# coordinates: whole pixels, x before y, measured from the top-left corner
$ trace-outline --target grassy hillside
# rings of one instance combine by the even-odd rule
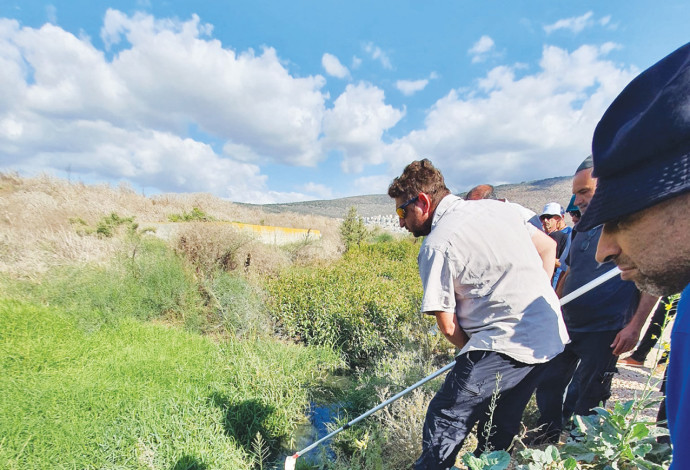
[[[196,469],[265,469],[289,441],[328,371],[343,364],[338,353],[330,348],[300,345],[276,337],[258,279],[292,263],[336,257],[341,249],[335,220],[290,214],[271,214],[249,209],[204,194],[143,197],[124,187],[90,186],[44,177],[26,179],[3,173],[0,177],[0,385],[0,468],[17,469],[75,468]],[[323,239],[281,247],[265,245],[217,224],[204,224],[204,218],[319,229]],[[191,220],[177,239],[165,242],[151,236],[146,223],[168,221],[173,217]],[[241,263],[250,253],[252,265]]]
[[[16,175],[0,173],[0,273],[29,278],[54,266],[95,262],[104,263],[123,247],[122,237],[97,236],[96,230],[114,214],[121,219],[132,218],[140,230],[147,229],[147,223],[166,222],[176,217],[197,213],[201,213],[216,220],[320,230],[322,237],[318,244],[308,247],[313,256],[327,258],[337,256],[341,248],[337,221],[327,217],[290,213],[270,213],[260,209],[235,204],[207,194],[166,194],[148,197],[138,194],[127,186],[113,187],[106,185],[86,185],[50,177],[22,178]],[[238,249],[238,257],[243,261],[250,252],[255,266],[260,270],[262,261],[268,265],[278,263],[285,254],[268,249],[246,238]],[[218,232],[206,227],[206,235],[212,239],[233,236],[231,228]],[[91,230],[93,236],[85,236]]]

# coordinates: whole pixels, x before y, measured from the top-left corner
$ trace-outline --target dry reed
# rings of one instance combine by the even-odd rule
[[[100,239],[94,236],[78,235],[74,221],[94,227],[102,219],[114,213],[121,217],[132,217],[144,229],[148,223],[167,222],[171,215],[189,212],[196,208],[218,220],[320,230],[322,237],[319,242],[300,251],[303,258],[334,258],[342,251],[338,233],[339,224],[337,220],[324,217],[291,213],[269,213],[256,208],[239,205],[205,193],[179,194],[163,194],[148,197],[137,193],[124,183],[116,187],[105,184],[90,185],[76,183],[46,175],[28,178],[22,177],[15,173],[0,173],[0,272],[15,277],[32,277],[54,266],[69,263],[105,262],[118,250],[120,243],[117,237]],[[269,272],[301,257],[251,240],[237,251],[237,261],[242,267],[249,253],[254,272]]]

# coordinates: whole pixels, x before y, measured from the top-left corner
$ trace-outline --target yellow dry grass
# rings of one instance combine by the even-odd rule
[[[80,219],[89,226],[96,226],[99,221],[113,213],[121,217],[133,217],[142,229],[149,223],[167,222],[170,215],[188,213],[197,208],[215,219],[243,223],[320,230],[322,239],[309,248],[312,257],[333,258],[342,250],[338,233],[339,221],[330,218],[292,213],[272,213],[233,203],[205,193],[178,194],[162,194],[148,197],[137,193],[126,184],[115,187],[105,184],[91,185],[76,183],[46,175],[28,178],[11,173],[0,173],[0,272],[16,277],[31,278],[53,266],[66,264],[107,261],[120,247],[121,239],[79,235],[75,224],[69,220]],[[237,253],[241,260],[246,259],[247,249],[252,247],[252,263],[258,269],[271,270],[270,263],[279,266],[283,263],[282,256],[276,256],[277,247],[261,246],[254,240]],[[212,234],[219,238],[223,234]]]

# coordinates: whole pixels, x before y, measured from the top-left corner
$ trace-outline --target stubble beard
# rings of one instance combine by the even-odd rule
[[[666,296],[681,293],[690,281],[690,262],[681,263],[679,259],[677,264],[669,269],[647,270],[642,270],[638,268],[638,272],[633,280],[639,290],[657,296]]]
[[[426,223],[425,222],[423,226],[411,231],[412,234],[417,238],[429,235],[431,228],[432,223],[431,219],[428,219]]]

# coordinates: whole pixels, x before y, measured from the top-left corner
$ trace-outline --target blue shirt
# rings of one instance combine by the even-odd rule
[[[562,307],[564,319],[569,332],[588,332],[620,330],[628,323],[635,311],[639,302],[640,293],[633,282],[621,280],[619,275],[575,299]],[[586,232],[580,232],[576,230],[571,242],[568,261],[569,271],[564,283],[563,297],[573,291],[614,268],[616,266],[611,262],[600,264],[594,259],[602,227],[598,226]]]
[[[571,227],[567,227],[560,231],[566,235],[566,242],[562,252],[558,254],[559,258],[560,266],[556,268],[552,280],[552,286],[555,290],[559,279],[562,273],[566,271],[568,267],[566,259],[567,260],[571,244],[573,231]]]
[[[669,470],[683,470],[690,469],[690,285],[688,285],[681,295],[671,335],[671,347],[666,388],[666,399],[668,426],[673,447],[673,459]]]

